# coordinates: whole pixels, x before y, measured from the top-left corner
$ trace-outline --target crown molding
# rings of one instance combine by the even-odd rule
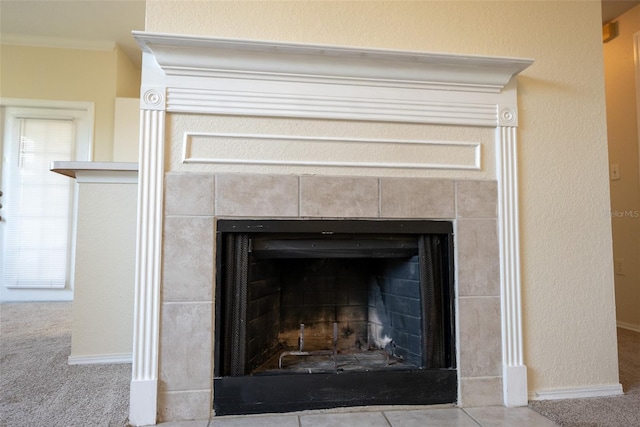
[[[324,83],[436,90],[447,90],[498,93],[507,85],[512,78],[534,62],[530,59],[435,53],[333,46],[176,35],[134,31],[133,35],[143,51],[154,56],[161,69],[169,76],[192,76],[226,78],[238,78],[307,83]]]

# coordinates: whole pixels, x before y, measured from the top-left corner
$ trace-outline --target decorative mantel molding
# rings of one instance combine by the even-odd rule
[[[198,37],[139,32],[132,32],[144,52],[152,54],[166,75],[179,76],[194,76],[237,79],[254,78],[273,81],[376,86],[398,88],[448,90],[499,93],[512,78],[530,65],[532,61],[527,59],[500,57],[492,57],[345,47]]]
[[[147,66],[142,97],[143,107],[153,104],[156,109],[166,106],[166,112],[259,116],[269,111],[269,116],[352,120],[365,120],[481,126],[494,127],[506,119],[514,126],[516,106],[515,91],[509,85],[512,77],[533,63],[528,59],[416,52],[210,38],[134,32],[134,36],[153,67]],[[166,93],[156,87],[159,83],[165,87]]]
[[[534,62],[528,59],[456,55],[209,38],[133,32],[144,53],[141,98],[141,139],[136,276],[135,327],[130,406],[131,425],[147,425],[156,423],[160,290],[162,233],[165,113],[186,113],[353,120],[384,122],[447,124],[496,128],[496,146],[499,214],[504,402],[508,407],[527,404],[527,374],[523,362],[520,296],[516,132],[518,120],[515,76]]]

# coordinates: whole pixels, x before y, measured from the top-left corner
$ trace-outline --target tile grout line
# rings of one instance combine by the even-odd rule
[[[467,412],[466,412],[464,408],[459,408],[460,410],[475,422],[478,426],[483,427],[482,425],[477,419]]]
[[[391,427],[393,427],[393,425],[389,419],[388,418],[385,412],[383,411],[381,411],[381,413],[385,420],[388,424]]]

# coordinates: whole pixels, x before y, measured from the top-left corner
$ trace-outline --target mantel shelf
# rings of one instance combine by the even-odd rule
[[[318,45],[189,36],[134,31],[133,35],[144,52],[152,54],[166,75],[183,76],[250,78],[294,82],[325,82],[372,86],[417,88],[497,93],[501,91],[512,78],[533,63],[531,59],[450,54]]]

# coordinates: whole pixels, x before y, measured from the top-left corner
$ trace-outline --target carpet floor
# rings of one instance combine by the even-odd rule
[[[127,425],[131,371],[131,364],[89,365],[68,365],[67,360],[71,347],[71,303],[0,303],[0,427],[71,427],[99,426],[118,427]]]
[[[640,333],[624,329],[618,328],[619,373],[624,395],[612,397],[535,401],[530,402],[529,407],[564,427],[625,427],[640,426]]]
[[[80,427],[91,426],[122,427],[127,426],[131,364],[93,365],[68,365],[67,361],[71,347],[71,303],[2,303],[0,307],[0,427]],[[618,328],[618,338],[620,365],[620,379],[625,395],[616,397],[543,401],[531,401],[530,407],[561,426],[570,427],[623,427],[640,426],[640,333]]]

